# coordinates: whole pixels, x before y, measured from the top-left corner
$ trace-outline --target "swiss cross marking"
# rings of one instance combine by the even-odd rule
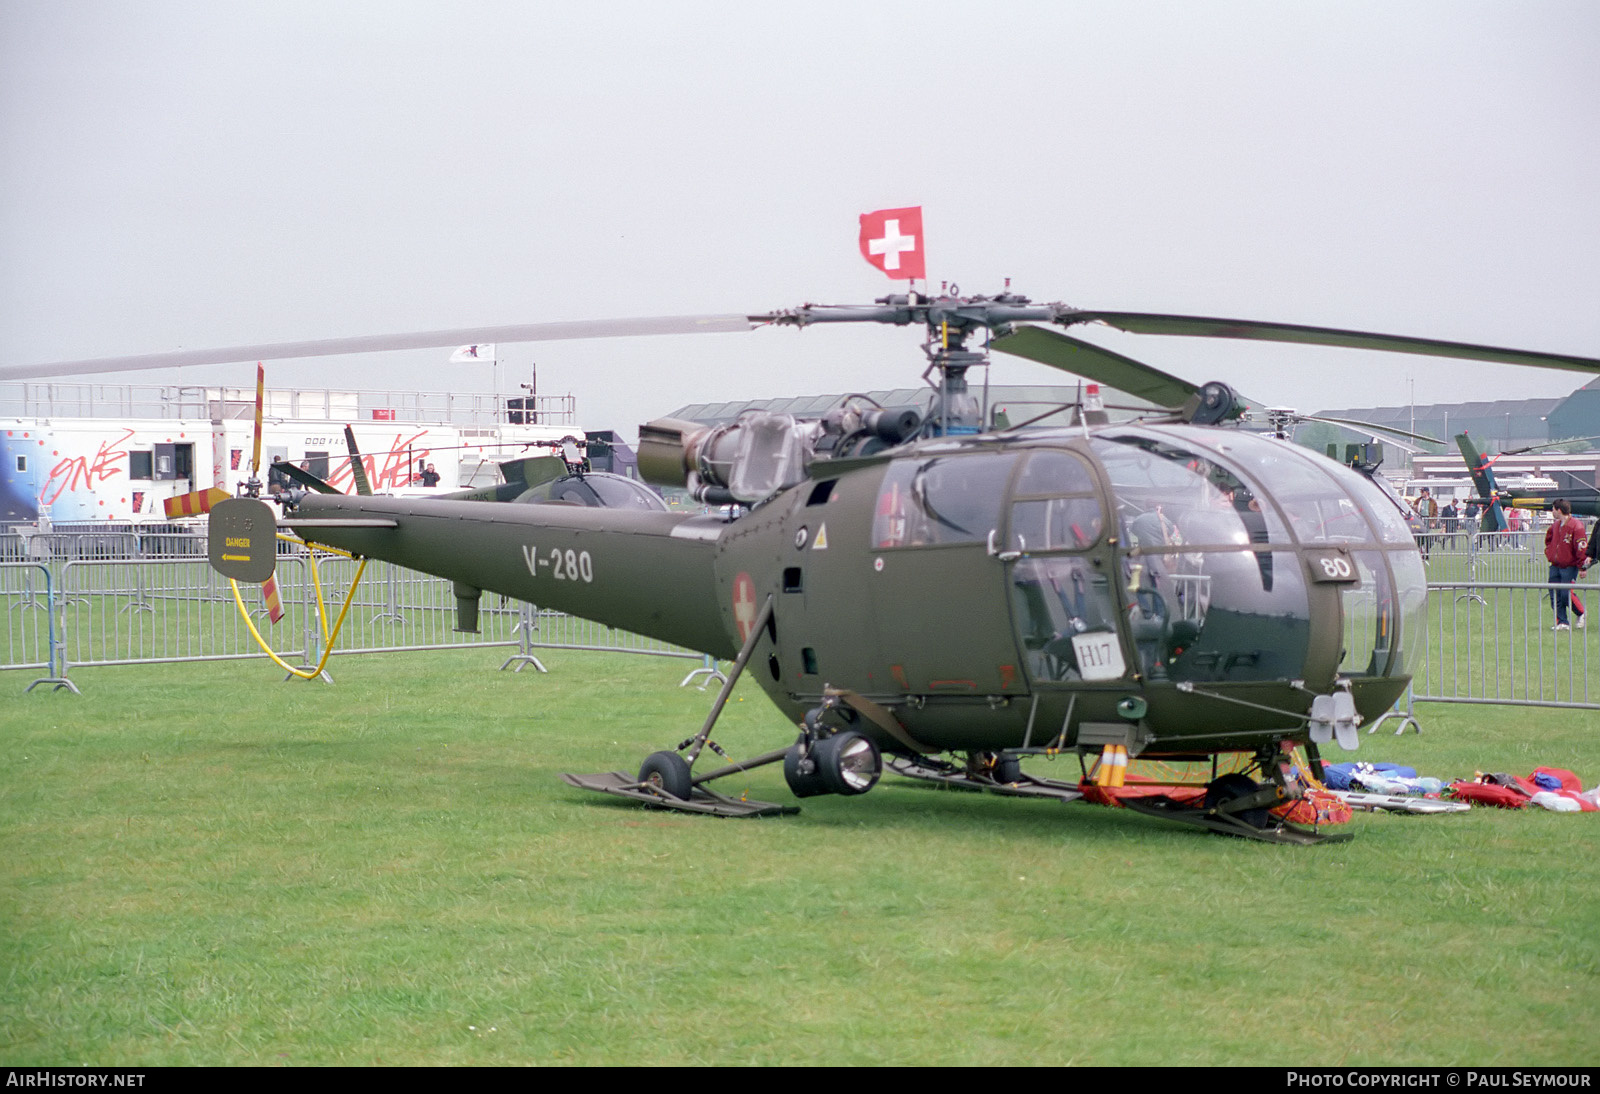
[[[884,222],[884,236],[868,241],[869,253],[884,256],[884,269],[897,271],[900,267],[900,257],[902,253],[914,251],[917,245],[915,236],[900,234],[900,220],[892,218]]]

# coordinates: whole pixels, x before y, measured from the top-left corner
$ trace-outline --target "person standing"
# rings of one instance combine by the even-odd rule
[[[1579,561],[1578,577],[1580,580],[1586,575],[1589,568],[1600,562],[1600,519],[1597,519],[1590,529],[1584,557]],[[1572,605],[1577,617],[1575,625],[1581,630],[1586,622],[1586,612],[1576,589],[1573,590],[1572,597]]]
[[[1572,517],[1570,502],[1561,497],[1552,503],[1553,519],[1545,534],[1545,555],[1549,565],[1549,580],[1556,619],[1553,629],[1557,631],[1570,630],[1568,615],[1570,600],[1570,586],[1576,581],[1580,564],[1587,558],[1587,541],[1582,524]]]
[[[1459,513],[1454,498],[1450,498],[1447,503],[1440,511],[1440,517],[1444,535],[1443,541],[1447,548],[1454,549],[1456,536],[1458,528]]]
[[[1419,519],[1419,530],[1416,538],[1424,561],[1429,560],[1431,547],[1434,543],[1438,521],[1439,508],[1437,502],[1431,495],[1430,488],[1425,486],[1420,489],[1419,495],[1411,502],[1414,511]]]

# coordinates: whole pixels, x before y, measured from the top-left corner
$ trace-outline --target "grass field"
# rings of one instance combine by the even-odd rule
[[[654,812],[567,788],[555,773],[626,768],[698,727],[713,693],[677,688],[684,661],[542,650],[552,675],[497,673],[503,650],[337,657],[334,685],[287,683],[263,662],[106,668],[81,673],[84,695],[21,693],[26,672],[0,674],[0,1062],[9,1064],[1024,1063],[1055,1064],[1600,1064],[1600,817],[1481,810],[1450,817],[1357,816],[1354,842],[1313,848],[1277,847],[1210,836],[1125,812],[930,790],[891,778],[863,799],[808,798],[799,817],[741,822]],[[1600,725],[1592,713],[1423,705],[1424,735],[1364,737],[1361,757],[1409,763],[1442,778],[1551,764],[1600,782]],[[753,687],[731,704],[717,739],[738,755],[783,744],[790,730]],[[750,796],[789,801],[779,770],[751,774]]]

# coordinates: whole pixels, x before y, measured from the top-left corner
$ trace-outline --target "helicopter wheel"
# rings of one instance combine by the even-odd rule
[[[639,782],[654,789],[667,796],[687,801],[692,795],[692,779],[688,763],[675,751],[658,751],[647,757],[639,771]]]
[[[1020,758],[1012,754],[1003,752],[996,755],[995,761],[992,769],[991,776],[995,781],[1004,784],[1012,784],[1020,782],[1022,778]]]
[[[988,779],[1001,784],[1012,784],[1020,781],[1022,777],[1019,756],[1005,752],[982,751],[968,753],[967,770],[969,775]]]
[[[1222,804],[1253,794],[1261,788],[1255,781],[1240,773],[1230,773],[1221,776],[1207,785],[1204,802],[1206,809],[1210,810]],[[1261,829],[1268,828],[1270,821],[1269,812],[1266,807],[1259,807],[1228,815],[1251,827]]]

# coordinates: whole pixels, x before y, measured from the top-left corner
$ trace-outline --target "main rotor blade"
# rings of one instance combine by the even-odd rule
[[[1600,436],[1590,436],[1592,437],[1569,438],[1526,447],[1517,449],[1502,451],[1501,455],[1518,455],[1550,448],[1558,447],[1565,444],[1580,442],[1591,442],[1600,440]]]
[[[1352,419],[1317,415],[1296,415],[1301,420],[1331,423],[1354,428],[1359,431],[1371,433],[1378,432],[1393,434],[1410,439],[1443,446],[1445,441],[1426,435],[1416,434],[1390,426]]]
[[[1260,321],[1112,311],[1069,312],[1062,317],[1063,322],[1099,321],[1131,333],[1226,338],[1321,345],[1407,353],[1600,373],[1600,359],[1496,347],[1396,335]]]
[[[250,360],[271,360],[430,348],[454,348],[463,345],[638,336],[749,331],[756,326],[744,315],[687,316],[573,321],[364,336],[168,352],[18,366],[0,366],[0,380],[25,379],[186,366],[235,363]]]
[[[1024,325],[990,343],[990,348],[1043,363],[1105,384],[1162,407],[1179,408],[1200,389],[1194,384],[1102,347],[1045,328]]]
[[[272,470],[277,471],[292,480],[314,491],[325,494],[342,494],[339,490],[310,472],[286,461],[275,461],[271,466]]]
[[[1369,437],[1370,440],[1395,447],[1409,454],[1425,454],[1426,450],[1421,447],[1399,439],[1395,437],[1379,436],[1378,433],[1363,426],[1359,428],[1353,425],[1345,427]],[[1331,422],[1335,420],[1306,416],[1296,417],[1296,424],[1313,421],[1322,422]]]

